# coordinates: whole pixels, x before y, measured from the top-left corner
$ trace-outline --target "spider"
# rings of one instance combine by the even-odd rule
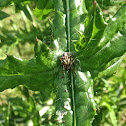
[[[60,58],[61,62],[63,66],[63,71],[67,70],[71,70],[74,71],[74,67],[73,64],[74,60],[72,56],[69,52],[67,52],[63,53],[63,54]]]

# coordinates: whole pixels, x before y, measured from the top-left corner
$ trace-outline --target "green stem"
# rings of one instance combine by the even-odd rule
[[[67,29],[68,41],[68,46],[67,44],[68,48],[69,53],[71,51],[70,48],[70,21],[69,23],[70,19],[70,15],[69,4],[69,0],[66,0],[67,12]]]
[[[76,117],[75,108],[75,104],[74,91],[73,78],[73,73],[71,71],[71,82],[72,94],[72,100],[73,112],[73,126],[76,126]]]
[[[67,12],[67,28],[68,42],[68,46],[67,44],[68,48],[68,51],[71,52],[71,48],[70,47],[71,43],[70,36],[70,10],[69,5],[70,7],[69,2],[69,0],[66,0],[66,4],[67,8],[66,6]],[[73,78],[73,74],[71,71],[71,82],[72,96],[72,101],[73,115],[73,126],[76,126],[76,119],[75,106],[74,92]]]

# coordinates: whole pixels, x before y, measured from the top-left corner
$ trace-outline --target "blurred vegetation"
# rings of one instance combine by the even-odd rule
[[[94,125],[95,126],[109,126],[114,125],[117,121],[118,126],[125,126],[126,124],[126,56],[125,54],[124,59],[121,65],[116,73],[110,77],[103,78],[98,81],[97,80],[94,84],[95,100],[97,105],[97,115],[95,116]]]
[[[40,10],[36,7],[38,0],[34,0],[30,1],[20,0],[20,2],[15,0],[10,3],[4,2],[0,0],[0,55],[0,59],[4,59],[8,53],[9,54],[14,55],[23,59],[30,59],[34,56],[33,51],[34,53],[33,47],[36,40],[36,36],[47,44],[49,45],[53,37],[50,26],[50,20],[53,19],[53,7],[46,12],[46,10]],[[0,126],[23,126],[23,125],[27,126],[52,125],[54,124],[53,120],[54,108],[52,99],[54,96],[52,92],[50,96],[44,92],[32,91],[23,86],[18,87],[13,89],[8,89],[0,93]],[[114,75],[100,79],[101,80],[94,81],[94,85],[95,99],[97,106],[97,114],[94,119],[93,126],[114,126],[114,124],[118,123],[118,126],[126,126],[126,54],[122,63],[118,71]],[[100,5],[103,10],[105,20],[108,20],[112,16],[121,5],[123,0],[113,2],[113,5],[110,1],[106,4],[104,1],[100,2]],[[43,11],[43,15],[41,17],[35,16],[36,11]]]

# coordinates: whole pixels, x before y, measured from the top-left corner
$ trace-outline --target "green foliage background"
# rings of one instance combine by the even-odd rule
[[[36,36],[45,43],[50,46],[50,43],[53,39],[52,29],[50,25],[52,20],[54,16],[54,7],[51,0],[47,2],[44,0],[45,5],[41,6],[41,1],[34,0],[32,1],[20,0],[20,2],[16,0],[11,1],[7,0],[0,0],[0,5],[1,9],[0,14],[0,58],[5,60],[6,54],[14,55],[23,59],[32,59],[34,56],[34,50],[33,48],[36,41]],[[31,91],[26,86],[20,86],[14,89],[8,89],[0,93],[0,125],[14,126],[15,125],[30,125],[32,124],[36,126],[41,125],[55,125],[54,119],[54,115],[55,109],[52,99],[54,99],[55,95],[54,93],[49,94],[50,88],[47,92],[43,92]],[[98,80],[94,80],[94,87],[95,99],[97,106],[97,115],[96,115],[92,125],[95,126],[108,126],[112,125],[115,126],[117,125],[122,126],[126,126],[126,115],[125,117],[126,109],[126,69],[125,71],[126,65],[126,58],[124,55],[123,61],[117,73],[112,76],[107,76]],[[122,4],[122,0],[114,1],[109,0],[109,2],[99,0],[98,2],[104,13],[104,19],[107,20],[115,13]],[[85,4],[88,10],[92,3],[92,1],[89,5]],[[86,15],[86,10],[84,10]]]

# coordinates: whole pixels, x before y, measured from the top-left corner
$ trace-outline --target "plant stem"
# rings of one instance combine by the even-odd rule
[[[70,15],[69,4],[69,0],[66,0],[66,4],[67,8],[66,6],[67,12],[67,29],[68,41],[67,43],[69,44],[67,44],[68,48],[69,53],[71,51],[70,48]]]
[[[76,119],[75,106],[75,102],[74,95],[74,91],[73,78],[73,73],[71,71],[71,82],[72,94],[72,100],[73,112],[73,126],[76,126]]]
[[[69,0],[66,0],[66,4],[67,8],[66,6],[67,12],[67,29],[68,41],[67,48],[68,46],[68,51],[71,52],[71,48],[70,47],[71,43],[70,36],[70,13],[69,4]],[[73,74],[71,71],[70,75],[71,79],[71,83],[72,95],[72,101],[73,115],[73,126],[76,126],[76,119],[75,106],[74,92],[73,78]]]

